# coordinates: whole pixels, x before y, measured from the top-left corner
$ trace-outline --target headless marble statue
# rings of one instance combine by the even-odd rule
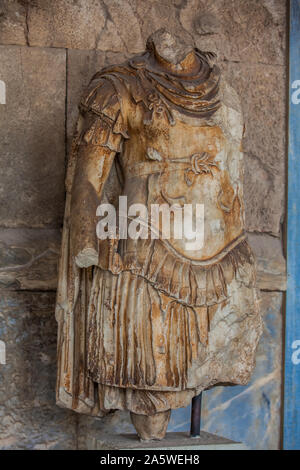
[[[81,413],[102,416],[110,410],[125,409],[131,411],[131,419],[141,439],[163,439],[172,409],[187,406],[195,395],[216,383],[247,384],[255,364],[255,351],[262,329],[255,286],[255,263],[246,238],[244,222],[242,148],[243,122],[239,100],[234,91],[222,78],[212,54],[203,52],[160,29],[148,39],[146,51],[123,64],[105,68],[94,76],[80,103],[80,117],[70,156],[66,183],[67,195],[58,286],[56,316],[59,328],[58,351],[57,403]],[[165,236],[160,217],[147,228],[158,233],[157,237],[125,237],[116,230],[114,236],[106,239],[97,238],[97,207],[103,203],[110,203],[119,211],[119,195],[126,196],[128,207],[138,203],[149,209],[154,204],[183,205],[198,203],[204,207],[204,228],[202,245],[187,249],[187,237]],[[125,225],[129,232],[132,218],[128,217]]]

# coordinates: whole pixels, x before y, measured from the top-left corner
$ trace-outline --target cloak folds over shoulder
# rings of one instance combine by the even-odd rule
[[[218,95],[219,71],[217,67],[210,68],[207,58],[198,51],[200,67],[196,75],[181,80],[171,74],[164,74],[154,69],[149,60],[149,51],[140,57],[136,57],[124,65],[108,67],[94,76],[88,89],[81,101],[77,133],[74,138],[69,158],[66,181],[66,199],[60,263],[59,268],[56,310],[56,317],[58,324],[58,343],[57,404],[81,413],[96,415],[102,415],[95,394],[95,383],[90,379],[87,368],[88,307],[93,279],[93,266],[81,268],[78,253],[92,254],[99,253],[99,266],[107,269],[110,264],[115,246],[107,240],[99,243],[96,237],[96,208],[102,201],[115,203],[121,188],[121,180],[117,160],[113,158],[120,151],[123,139],[128,137],[125,121],[122,97],[143,105],[146,120],[152,120],[154,112],[163,112],[171,125],[175,122],[171,111],[172,107],[180,112],[191,116],[208,117],[219,107]],[[106,188],[110,178],[114,180],[114,195],[108,194]],[[96,169],[91,160],[98,163]]]

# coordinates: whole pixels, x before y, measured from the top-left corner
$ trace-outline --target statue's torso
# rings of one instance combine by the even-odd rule
[[[166,242],[180,254],[189,259],[199,261],[212,259],[242,235],[244,230],[244,210],[241,184],[242,168],[242,154],[236,140],[232,139],[229,133],[216,122],[184,116],[177,112],[175,121],[172,126],[162,113],[153,113],[152,122],[145,122],[142,105],[130,104],[128,108],[128,128],[130,139],[124,143],[121,160],[125,177],[124,195],[128,196],[128,206],[137,203],[142,203],[146,205],[150,214],[152,204],[177,204],[181,207],[185,204],[194,204],[193,211],[196,215],[195,204],[204,205],[204,240],[201,248],[187,249],[188,238],[176,239],[171,232],[171,238]],[[218,116],[227,111],[227,107],[223,104],[218,112]],[[162,234],[164,229],[160,223],[159,229]]]

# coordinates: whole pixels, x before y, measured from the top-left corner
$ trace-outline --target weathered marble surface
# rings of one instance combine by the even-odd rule
[[[22,2],[15,0],[2,0],[0,6],[0,44],[27,45],[27,31],[26,16],[28,9],[26,2]]]
[[[115,411],[102,418],[97,418],[81,415],[78,416],[78,450],[88,450],[91,442],[95,439],[100,439],[106,436],[109,429],[112,434],[127,433],[136,433],[130,419],[129,413],[125,411]]]
[[[12,290],[38,290],[43,291],[56,290],[57,284],[57,268],[61,239],[61,234],[59,230],[55,229],[0,229],[0,288]]]
[[[44,223],[57,227],[62,217],[63,196],[58,196],[57,189],[42,178],[45,162],[49,162],[49,170],[63,188],[64,168],[55,157],[59,154],[64,160],[62,146],[65,111],[62,112],[64,99],[61,95],[67,81],[68,101],[68,116],[72,115],[67,123],[69,136],[77,113],[76,107],[81,91],[95,70],[93,60],[99,69],[102,65],[101,53],[107,58],[103,63],[118,62],[139,47],[141,35],[143,42],[157,27],[166,26],[173,32],[194,37],[200,47],[216,50],[228,69],[228,79],[241,79],[240,91],[247,97],[243,103],[246,122],[246,137],[249,143],[246,153],[247,190],[246,203],[253,201],[254,214],[247,210],[247,224],[261,231],[270,229],[278,234],[278,222],[282,216],[281,205],[283,198],[283,163],[286,155],[282,151],[284,127],[280,117],[285,101],[283,89],[285,53],[286,0],[216,0],[212,1],[176,0],[137,0],[109,2],[114,8],[114,18],[104,13],[106,25],[102,19],[104,2],[96,8],[97,16],[88,12],[95,3],[91,0],[76,2],[60,0],[60,11],[67,11],[63,22],[55,10],[57,2],[35,1],[26,9],[26,1],[2,0],[0,6],[0,44],[29,44],[31,38],[38,47],[29,51],[12,48],[7,49],[6,59],[1,61],[0,80],[8,77],[9,91],[13,86],[13,115],[19,130],[12,134],[10,159],[5,164],[10,173],[2,172],[0,178],[1,186],[9,189],[10,201],[18,196],[19,224],[39,226],[41,221],[31,209],[40,206],[40,194],[43,194],[42,210]],[[1,277],[6,289],[54,289],[54,254],[36,259],[45,248],[43,240],[41,250],[26,243],[15,244],[16,236],[12,236],[13,243],[3,258]],[[283,290],[284,282],[284,270],[279,237],[274,246],[280,262],[269,254],[267,233],[257,246],[258,253],[264,250],[258,262],[259,288]],[[29,135],[25,123],[28,117],[37,89],[40,105],[46,100],[48,110],[38,113],[35,121],[30,120],[30,145],[19,139]],[[31,166],[33,155],[42,140],[40,133],[43,119],[55,132],[43,148],[43,160],[38,155]],[[104,419],[108,430],[113,422],[122,423],[121,428],[133,432],[128,417],[117,413]],[[172,429],[179,430],[182,422],[190,420],[186,410],[177,410],[171,418]],[[32,439],[46,439],[46,430],[41,424],[39,434],[31,431],[31,426],[26,427],[27,436],[20,440],[20,447]],[[31,83],[31,93],[23,95],[20,78],[15,88],[11,77],[19,77],[22,57],[24,82]],[[66,51],[70,60],[62,65],[60,58],[65,57],[65,50],[45,49],[50,44],[82,49]],[[2,226],[11,227],[14,222],[11,202],[10,210],[3,210]],[[231,429],[230,413],[217,415],[221,428]],[[260,437],[265,429],[265,414],[257,417],[255,421]],[[32,272],[27,271],[28,250],[35,261]],[[79,433],[80,437],[93,428],[89,422]],[[35,311],[36,299],[31,296],[27,306]],[[2,113],[6,108],[0,106],[6,129],[8,114]],[[84,33],[85,21],[89,21],[89,37]],[[16,335],[23,335],[22,325],[17,324]],[[33,415],[36,421],[42,419],[36,407]],[[278,435],[278,429],[275,425],[268,435]],[[19,175],[17,161],[22,163],[22,179]],[[69,433],[67,427],[57,432],[61,440],[62,432]],[[264,337],[260,342],[267,347],[269,341]],[[18,261],[25,264],[15,271]],[[29,408],[27,412],[28,422],[32,419]],[[254,157],[251,153],[252,141],[255,147]],[[38,74],[42,74],[44,81],[40,84]],[[30,215],[23,216],[28,210],[28,200],[30,207]],[[99,49],[90,51],[84,49],[94,49],[97,41]],[[278,347],[272,342],[275,356]],[[74,21],[78,35],[74,38]],[[26,63],[23,59],[27,56],[33,57]],[[257,86],[261,94],[252,93]],[[53,144],[58,135],[60,145]],[[259,440],[252,436],[253,446]],[[261,128],[267,133],[264,141]],[[49,276],[45,270],[49,261]],[[274,116],[274,109],[278,110],[278,117]],[[273,308],[280,309],[280,301]],[[6,145],[7,139],[2,139],[1,143]],[[32,187],[36,190],[28,197]],[[33,242],[41,235],[37,232]],[[16,359],[22,364],[22,356]],[[117,24],[118,11],[121,17]],[[59,106],[55,99],[59,95]],[[8,309],[5,314],[9,322]],[[263,108],[266,101],[267,113]]]
[[[238,386],[218,387],[203,393],[202,419],[202,426],[203,430],[221,435],[233,440],[241,441],[253,449],[278,449],[280,444],[281,379],[282,369],[282,315],[283,295],[279,293],[269,293],[261,292],[261,311],[264,323],[264,332],[259,344],[256,360],[256,367],[250,383],[245,387]],[[168,431],[183,431],[189,429],[190,407],[173,411]]]
[[[15,290],[55,290],[57,286],[57,269],[61,240],[61,231],[57,229],[5,229],[0,229],[0,283],[1,289]],[[280,239],[263,234],[248,233],[248,238],[257,260],[257,284],[260,289],[271,291],[286,291],[286,262],[282,252],[282,245]]]
[[[56,227],[60,225],[63,213],[64,203],[65,140],[64,132],[65,122],[65,90],[66,54],[65,50],[53,49],[27,48],[16,46],[0,46],[0,60],[1,64],[0,79],[6,83],[6,105],[1,105],[0,123],[1,158],[0,219],[0,227]]]
[[[82,95],[93,75],[103,67],[113,63],[120,63],[126,60],[127,54],[120,52],[107,52],[83,50],[69,50],[67,56],[67,66],[68,70],[67,79],[67,87],[68,89],[66,115],[67,123],[67,136],[69,147],[73,136],[78,116],[78,104]]]
[[[76,416],[70,412],[58,408],[55,403],[56,353],[56,323],[54,317],[54,309],[55,293],[5,292],[1,291],[0,300],[0,339],[6,342],[6,365],[0,365],[0,449],[74,449],[76,445]]]

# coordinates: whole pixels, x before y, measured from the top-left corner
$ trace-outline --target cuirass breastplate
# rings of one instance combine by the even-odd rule
[[[187,259],[199,261],[213,259],[236,240],[243,236],[244,228],[244,210],[241,184],[242,162],[242,155],[239,148],[224,132],[219,125],[202,121],[200,126],[198,119],[176,119],[174,125],[170,125],[164,118],[156,116],[151,123],[144,124],[142,112],[138,108],[136,113],[132,113],[130,136],[123,149],[122,164],[125,177],[124,193],[128,198],[128,205],[139,203],[145,204],[150,214],[152,204],[162,204],[177,205],[183,208],[185,204],[193,204],[193,221],[195,226],[196,204],[203,205],[204,215],[204,234],[203,247],[194,249],[186,248],[189,241],[184,235],[180,240],[172,236],[165,242]],[[160,233],[160,237],[164,236],[164,228],[161,223],[156,227]],[[129,241],[129,246],[137,241]]]

